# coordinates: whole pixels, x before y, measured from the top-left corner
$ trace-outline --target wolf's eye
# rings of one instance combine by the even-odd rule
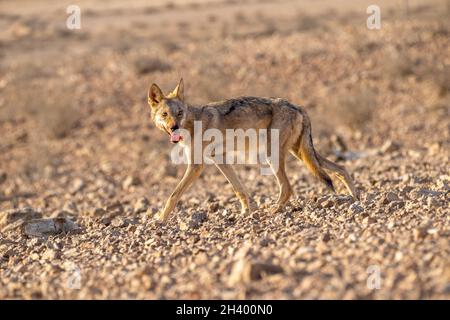
[[[181,116],[183,115],[183,111],[181,109],[178,113],[178,116],[182,117]]]
[[[165,118],[169,115],[168,114],[167,112],[163,112],[162,115],[163,118]]]

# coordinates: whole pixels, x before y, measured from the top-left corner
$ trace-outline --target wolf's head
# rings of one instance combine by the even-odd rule
[[[169,134],[171,143],[177,143],[184,138],[179,134],[179,129],[184,128],[185,123],[188,111],[187,106],[184,102],[184,84],[182,78],[179,83],[173,91],[167,95],[164,95],[158,85],[153,83],[150,87],[148,93],[148,102],[151,108],[151,116],[156,126],[161,130]]]

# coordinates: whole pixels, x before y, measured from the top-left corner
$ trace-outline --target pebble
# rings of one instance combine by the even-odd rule
[[[127,190],[131,188],[132,186],[136,186],[141,184],[141,180],[139,177],[135,176],[127,176],[124,180],[122,184],[123,189]]]
[[[42,215],[40,212],[30,207],[23,207],[25,208],[12,209],[0,212],[0,229],[4,232],[15,229],[22,226],[26,222],[31,220],[40,218]]]
[[[143,197],[140,197],[136,202],[134,208],[134,213],[136,214],[144,212],[146,212],[149,206],[149,202],[147,198]]]
[[[111,225],[118,228],[127,226],[129,224],[126,221],[123,217],[116,217],[111,221]]]
[[[69,192],[72,194],[74,194],[80,191],[85,187],[85,183],[83,179],[79,178],[75,178],[77,179],[74,179],[70,187],[69,188]]]
[[[80,231],[81,229],[77,224],[66,218],[52,218],[50,219],[38,219],[32,220],[28,222],[24,225],[24,233],[31,237],[41,237],[74,231]]]
[[[358,214],[364,212],[364,209],[356,202],[352,204],[351,204],[349,208],[349,211],[353,214]]]

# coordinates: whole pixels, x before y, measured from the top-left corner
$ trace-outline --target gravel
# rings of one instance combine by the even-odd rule
[[[6,23],[0,34],[6,50],[2,50],[0,148],[0,299],[399,299],[450,299],[450,177],[449,173],[450,127],[448,95],[438,93],[426,74],[415,73],[444,63],[450,44],[435,20],[411,17],[406,25],[394,19],[380,30],[367,32],[346,22],[307,31],[277,29],[279,23],[295,25],[296,17],[280,19],[262,5],[261,9],[268,16],[274,15],[274,32],[259,31],[256,19],[248,19],[249,34],[237,34],[224,27],[220,37],[212,33],[219,28],[204,28],[201,17],[182,33],[182,40],[157,25],[158,18],[132,23],[138,10],[121,9],[120,20],[113,11],[108,19],[120,30],[127,30],[127,37],[101,29],[109,22],[86,25],[87,37],[81,42],[77,36],[64,36],[65,46],[81,49],[61,51],[59,35],[52,32],[58,17],[38,19],[46,28],[32,28],[19,36]],[[150,124],[145,88],[154,81],[169,91],[182,72],[189,102],[202,102],[242,95],[281,96],[306,107],[311,116],[316,150],[349,169],[362,194],[360,201],[354,202],[336,180],[337,194],[331,194],[293,158],[287,160],[287,172],[295,194],[288,205],[276,215],[269,211],[279,192],[273,176],[261,176],[255,166],[236,167],[257,209],[250,215],[242,215],[230,185],[215,167],[209,167],[185,194],[165,226],[153,220],[183,175],[184,166],[171,164],[168,137]],[[330,107],[338,94],[350,95],[362,83],[375,91],[377,102],[370,120],[351,128],[330,115]],[[69,111],[72,103],[80,120],[68,129],[65,137],[43,138],[42,117],[32,106],[46,105],[52,98],[58,101],[56,105]],[[397,48],[417,61],[411,74],[395,78],[382,72],[388,51]],[[171,67],[162,69],[140,65],[149,51]],[[181,49],[161,48],[158,39],[173,39]],[[178,9],[165,20],[176,28]],[[374,50],[359,50],[369,40],[376,45]],[[292,2],[277,2],[277,7],[291,10]],[[233,16],[224,5],[223,19]],[[149,25],[135,29],[141,22]],[[62,87],[61,78],[70,90]],[[45,66],[34,64],[46,60]]]

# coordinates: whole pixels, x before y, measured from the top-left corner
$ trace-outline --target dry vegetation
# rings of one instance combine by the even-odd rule
[[[151,1],[134,0],[128,7],[119,2],[82,1],[82,30],[65,30],[65,7],[52,1],[26,2],[20,8],[4,1],[0,5],[0,298],[329,298],[354,299],[405,298],[450,298],[449,229],[450,72],[449,1],[417,1],[407,10],[396,2],[379,1],[382,8],[382,30],[369,32],[366,27],[366,1],[338,4],[334,1]],[[320,152],[348,167],[362,192],[362,202],[354,202],[341,191],[332,196],[291,158],[288,162],[289,174],[296,195],[284,212],[271,216],[266,209],[276,198],[277,186],[273,177],[259,177],[257,168],[244,166],[238,171],[260,209],[252,216],[241,216],[230,186],[214,167],[207,170],[179,205],[167,227],[157,226],[152,219],[180,178],[184,168],[170,163],[168,138],[150,124],[146,96],[148,85],[155,81],[168,91],[182,75],[185,80],[187,100],[195,104],[240,95],[281,96],[305,107],[312,117],[315,145]],[[70,218],[82,228],[80,232],[37,238],[24,235],[20,226],[32,217]],[[368,267],[378,266],[382,273],[380,289],[367,288]],[[67,278],[74,264],[82,271],[80,289],[67,288]]]

